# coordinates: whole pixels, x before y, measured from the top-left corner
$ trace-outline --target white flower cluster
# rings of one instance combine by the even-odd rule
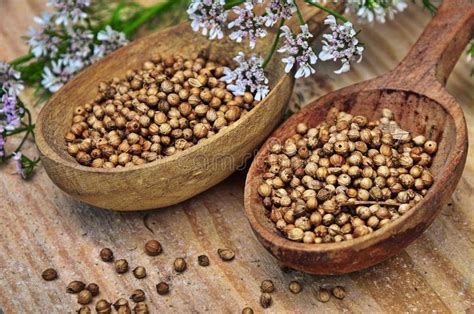
[[[287,54],[287,57],[283,58],[282,62],[286,64],[285,71],[286,73],[290,72],[296,62],[298,69],[295,74],[295,78],[307,77],[315,73],[314,67],[310,66],[317,62],[317,58],[308,41],[312,36],[308,29],[308,25],[300,25],[301,32],[295,35],[286,25],[281,28],[282,32],[281,37],[285,37],[285,43],[278,51],[278,52]]]
[[[322,50],[319,55],[319,57],[322,61],[331,60],[335,61],[340,60],[342,63],[342,67],[335,71],[336,75],[350,70],[350,62],[354,60],[360,62],[364,48],[359,42],[356,36],[356,32],[350,22],[346,22],[343,24],[338,25],[334,16],[329,15],[326,19],[324,23],[330,26],[331,33],[323,35],[323,45]]]
[[[266,97],[269,92],[268,80],[265,75],[263,69],[263,59],[254,54],[247,60],[243,52],[240,52],[234,59],[238,65],[237,69],[232,70],[226,67],[224,70],[224,76],[220,79],[229,84],[228,88],[235,96],[243,96],[246,91],[249,91],[254,94],[255,100],[259,101]]]
[[[226,6],[225,0],[192,0],[188,12],[194,32],[202,29],[202,34],[212,39],[225,37],[223,31],[226,24],[231,31],[229,38],[239,43],[248,38],[250,48],[254,49],[259,38],[265,37],[268,33],[267,28],[272,27],[280,21],[280,37],[285,41],[277,51],[286,55],[281,60],[285,65],[285,72],[288,73],[295,68],[295,78],[308,77],[316,72],[314,68],[318,58],[310,45],[310,39],[313,37],[306,24],[300,25],[301,31],[296,34],[287,26],[283,25],[285,21],[292,18],[298,10],[297,5],[293,0],[267,0],[264,15],[257,15],[253,7],[257,4],[263,4],[264,0],[245,0],[230,8],[232,5]],[[325,22],[331,29],[331,33],[324,35],[323,47],[318,59],[342,61],[342,67],[336,73],[347,72],[350,68],[350,64],[354,59],[358,59],[362,56],[363,48],[356,38],[356,32],[351,23],[347,22],[341,25],[337,24],[334,16],[329,16]],[[254,54],[247,60],[241,51],[238,56],[234,58],[238,65],[235,71],[227,68],[224,80],[229,83],[228,88],[236,95],[241,95],[247,91],[258,93],[255,99],[259,100],[269,93],[268,80],[265,76],[263,59]],[[374,12],[377,12],[377,19],[381,19],[382,14],[391,17],[395,12],[402,11],[406,5],[403,0],[378,0],[370,1],[371,5],[383,8],[382,13],[377,9],[366,11],[369,1],[363,0],[349,0],[350,7],[360,10],[359,15],[373,20]],[[235,16],[234,20],[228,21],[230,9]],[[271,57],[277,46],[275,44],[267,59]],[[306,0],[308,4],[317,5]]]
[[[267,35],[267,31],[263,27],[265,24],[265,18],[262,16],[256,16],[253,10],[253,4],[249,2],[245,2],[242,7],[234,7],[233,11],[238,17],[227,25],[229,29],[235,28],[234,27],[238,29],[229,35],[230,39],[240,43],[243,39],[248,38],[249,42],[249,45],[251,49],[255,48],[257,38],[262,38]]]
[[[204,36],[209,35],[210,40],[217,39],[223,39],[223,29],[227,20],[228,15],[228,11],[224,9],[225,0],[192,0],[192,1],[187,11],[189,17],[192,21],[191,25],[194,31],[198,32],[200,28]]]
[[[29,33],[28,43],[32,54],[37,58],[44,58],[49,63],[44,67],[41,84],[48,90],[54,93],[60,88],[74,75],[85,67],[95,62],[111,52],[127,43],[125,35],[114,30],[109,26],[95,35],[85,22],[88,17],[86,11],[90,4],[90,0],[50,0],[47,5],[55,9],[52,13],[44,12],[41,17],[36,17],[35,22],[40,25],[40,30],[32,28]]]
[[[377,0],[373,1],[361,0],[348,0],[346,10],[355,13],[360,19],[371,23],[375,20],[381,23],[385,23],[387,16],[389,19],[393,19],[395,14],[404,11],[407,7],[407,3],[403,0]]]

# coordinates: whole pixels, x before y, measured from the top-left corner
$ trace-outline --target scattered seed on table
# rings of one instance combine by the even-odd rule
[[[147,274],[146,273],[146,269],[142,266],[137,266],[133,271],[134,276],[138,279],[140,279],[145,278]]]
[[[330,298],[330,294],[328,290],[324,288],[320,288],[318,292],[317,297],[319,301],[324,303],[328,302]]]
[[[346,296],[346,292],[344,287],[340,286],[337,286],[333,288],[332,291],[333,296],[337,298],[342,300]]]
[[[262,293],[260,297],[260,303],[263,308],[267,308],[271,306],[272,302],[272,298],[270,294],[268,293]]]
[[[270,293],[274,291],[274,285],[272,281],[270,280],[263,280],[261,283],[260,287],[261,291],[262,292],[266,293]]]
[[[148,306],[144,301],[136,303],[136,304],[134,308],[134,313],[137,314],[149,314],[149,311]]]
[[[112,262],[114,258],[114,256],[113,251],[109,248],[103,248],[100,252],[100,254],[99,254],[102,261],[107,262]]]
[[[113,306],[118,312],[119,308],[123,307],[128,306],[129,303],[128,302],[125,298],[119,298],[113,305]]]
[[[115,262],[115,268],[117,273],[122,274],[127,272],[129,267],[128,266],[128,262],[124,259],[120,259]]]
[[[164,282],[161,282],[156,285],[157,294],[158,293],[160,295],[164,295],[168,293],[169,291],[169,286],[168,284]]]
[[[84,289],[86,285],[82,282],[76,280],[69,283],[66,288],[66,292],[69,293],[73,294],[78,293]]]
[[[199,265],[204,267],[209,266],[210,262],[208,256],[206,255],[199,255],[198,258],[198,263]]]
[[[175,271],[180,272],[180,273],[185,271],[187,267],[187,266],[186,262],[184,258],[176,258],[174,262],[174,267]]]
[[[234,251],[230,249],[226,248],[222,249],[218,249],[218,254],[223,261],[230,261],[234,259],[235,255]]]
[[[90,291],[86,289],[84,289],[78,293],[78,298],[77,300],[79,304],[86,305],[90,303],[91,303],[92,299],[92,295]]]
[[[45,270],[44,270],[42,274],[42,278],[47,281],[51,281],[56,279],[58,278],[58,274],[57,274],[56,270],[52,269],[53,268],[49,268]]]
[[[86,289],[90,291],[93,297],[97,296],[99,294],[100,290],[99,286],[95,283],[89,283],[86,288]]]
[[[83,306],[76,312],[79,314],[91,314],[91,311],[89,307],[87,306]]]
[[[95,306],[97,313],[103,314],[107,314],[111,313],[111,303],[104,299],[101,299],[96,302],[96,306]]]
[[[133,291],[130,297],[131,300],[136,303],[141,302],[145,300],[145,293],[144,291],[140,289],[137,289]]]
[[[145,245],[145,251],[147,255],[151,256],[155,256],[159,255],[162,251],[162,247],[160,242],[156,240],[149,240]]]
[[[254,313],[253,309],[249,307],[245,307],[242,311],[242,314],[254,314]]]
[[[301,292],[302,288],[301,284],[300,283],[296,281],[293,281],[289,283],[289,289],[293,294],[297,294]]]

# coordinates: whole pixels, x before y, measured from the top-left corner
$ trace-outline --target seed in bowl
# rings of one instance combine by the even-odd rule
[[[307,243],[320,243],[339,242],[361,237],[385,226],[406,213],[426,195],[427,191],[433,183],[433,177],[429,169],[433,156],[437,150],[437,143],[420,135],[414,137],[397,124],[390,110],[384,109],[379,120],[371,121],[365,116],[354,116],[345,112],[331,111],[329,115],[333,118],[314,127],[301,123],[296,126],[295,134],[282,143],[273,143],[265,161],[266,169],[263,175],[263,180],[258,189],[269,218],[286,238],[293,241]]]
[[[227,84],[219,79],[224,75],[224,64],[201,57],[188,59],[178,56],[170,56],[163,58],[156,54],[150,61],[145,62],[141,70],[129,70],[123,79],[116,78],[98,85],[98,94],[93,102],[80,105],[74,109],[71,128],[65,136],[67,152],[76,159],[78,163],[96,168],[115,168],[137,166],[176,154],[205,140],[238,120],[256,105],[252,94],[248,92],[241,96],[235,96],[227,90]]]

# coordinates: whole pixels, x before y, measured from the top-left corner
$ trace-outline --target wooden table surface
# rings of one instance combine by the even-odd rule
[[[184,203],[165,209],[132,214],[112,212],[89,207],[68,197],[51,182],[41,166],[31,181],[25,182],[15,175],[13,163],[1,168],[0,185],[0,307],[6,313],[72,313],[79,308],[75,296],[65,293],[66,284],[73,280],[98,283],[101,290],[100,297],[112,300],[128,296],[134,288],[144,289],[152,312],[238,312],[248,305],[258,312],[263,311],[258,303],[260,281],[271,278],[275,283],[274,303],[265,313],[294,312],[298,313],[321,312],[472,312],[474,308],[474,210],[474,143],[471,139],[467,164],[462,178],[450,202],[428,230],[403,252],[385,262],[370,269],[342,276],[313,276],[295,272],[283,272],[275,260],[255,239],[244,215],[243,202],[244,172],[239,172],[212,189]],[[331,65],[318,64],[318,75],[297,82],[291,105],[293,109],[329,91],[382,74],[395,66],[407,52],[430,18],[430,14],[413,5],[394,21],[375,27],[363,26],[361,37],[367,48],[363,61],[348,74],[336,76]],[[32,17],[43,9],[45,0],[0,0],[0,60],[10,60],[26,52],[26,47],[21,38],[32,24]],[[474,139],[474,78],[469,76],[471,67],[462,56],[448,82],[448,89],[464,107],[470,138]],[[138,280],[130,273],[118,276],[110,265],[98,260],[98,251],[104,247],[111,247],[118,258],[126,258],[132,267],[144,265],[150,273],[146,279]],[[314,293],[320,287],[330,287],[341,284],[347,291],[347,297],[341,301],[333,298],[326,304],[318,302]],[[164,253],[157,257],[145,256],[142,244],[155,237],[163,244]],[[236,252],[235,261],[223,263],[215,252],[222,247],[232,247]],[[189,266],[187,271],[178,275],[171,269],[175,257],[186,257]],[[41,279],[41,271],[51,266],[59,271],[59,280],[46,282]],[[162,280],[169,282],[172,290],[168,296],[158,296],[154,285]],[[298,296],[290,294],[286,286],[293,280],[301,281],[304,289]],[[211,267],[197,267],[197,257],[206,253],[211,259]],[[30,142],[28,150],[34,154],[34,145]]]

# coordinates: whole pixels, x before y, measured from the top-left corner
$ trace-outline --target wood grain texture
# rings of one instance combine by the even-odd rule
[[[254,238],[244,214],[243,202],[244,172],[238,172],[220,184],[184,203],[162,210],[137,213],[118,213],[96,209],[74,200],[55,187],[41,167],[32,181],[25,182],[15,175],[13,163],[2,167],[0,178],[0,307],[7,313],[72,313],[79,307],[74,296],[64,293],[67,282],[76,279],[97,282],[101,288],[101,297],[112,299],[128,295],[134,288],[143,288],[147,293],[150,306],[163,312],[202,312],[237,313],[247,305],[262,313],[258,303],[260,281],[269,278],[275,281],[274,304],[266,313],[352,312],[356,313],[419,312],[463,313],[474,309],[474,265],[474,211],[474,147],[471,139],[465,171],[450,201],[426,232],[402,252],[383,263],[367,270],[340,276],[313,276],[295,272],[283,273],[274,259]],[[290,106],[295,109],[330,91],[383,74],[396,66],[419,36],[430,19],[430,14],[413,5],[394,21],[372,28],[363,25],[362,40],[368,45],[364,60],[346,75],[338,76],[332,73],[336,66],[320,62],[317,76],[296,82]],[[26,48],[20,38],[31,24],[31,17],[41,11],[45,0],[0,0],[0,12],[9,12],[0,22],[0,59],[9,60],[25,52]],[[467,120],[469,138],[474,138],[473,80],[469,74],[471,68],[462,57],[447,83],[447,89],[462,106]],[[113,247],[117,257],[126,257],[132,266],[141,265],[146,266],[150,277],[140,282],[130,274],[117,276],[109,265],[97,260],[98,251],[105,246]],[[343,284],[349,295],[342,301],[333,299],[325,304],[319,303],[314,296],[314,288]],[[164,253],[154,259],[144,255],[142,246],[149,238],[157,238],[163,243]],[[215,250],[225,245],[236,249],[236,259],[229,263],[220,262]],[[179,256],[187,256],[190,265],[189,270],[179,276],[172,272],[172,261]],[[170,279],[172,291],[167,297],[159,297],[153,287],[161,279]],[[49,266],[58,269],[60,278],[52,283],[40,280],[41,271]],[[300,295],[291,295],[285,287],[294,279],[302,282],[304,289]],[[196,257],[203,252],[210,256],[211,266],[207,268],[197,267]],[[34,155],[35,148],[30,144],[27,149]]]
[[[474,4],[469,0],[453,0],[442,3],[437,13],[401,64],[385,75],[329,93],[309,104],[288,119],[272,133],[256,156],[247,176],[245,191],[245,209],[253,230],[262,244],[280,261],[289,267],[314,274],[339,274],[352,272],[372,266],[396,254],[416,239],[432,222],[441,209],[445,206],[461,177],[467,155],[467,130],[462,110],[453,97],[446,92],[444,85],[455,63],[474,34]],[[420,134],[438,143],[438,150],[431,167],[435,182],[423,200],[407,213],[389,225],[366,236],[354,240],[320,245],[311,245],[290,241],[284,238],[268,218],[267,211],[257,191],[260,184],[264,181],[262,177],[267,170],[265,162],[274,143],[283,143],[296,134],[296,127],[300,122],[312,127],[326,121],[331,124],[330,111],[335,108],[354,115],[362,115],[373,119],[381,116],[382,109],[389,108],[394,114],[395,120],[403,129],[415,134]],[[442,38],[435,42],[432,40],[442,34]]]

